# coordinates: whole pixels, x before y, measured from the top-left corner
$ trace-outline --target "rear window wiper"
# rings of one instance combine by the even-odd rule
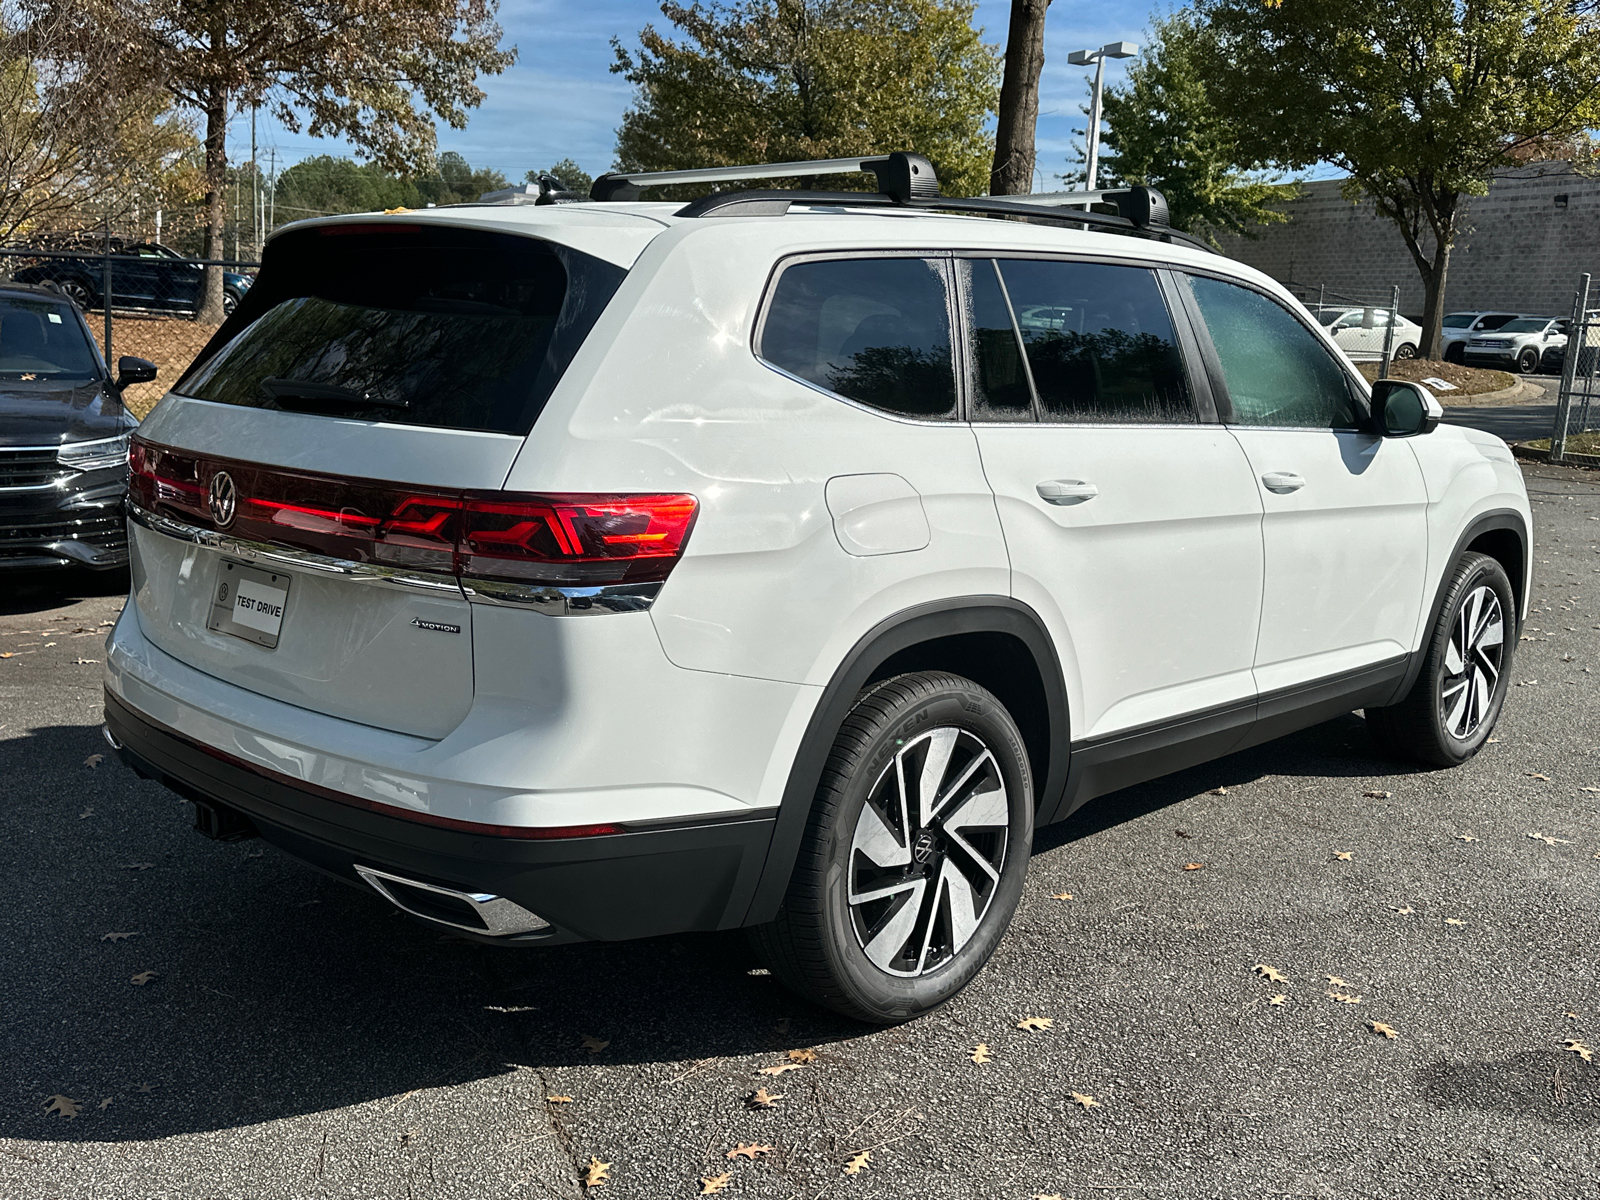
[[[267,377],[260,381],[260,390],[283,408],[337,409],[381,408],[399,410],[410,409],[410,402],[388,398],[377,394],[336,385],[297,380],[281,377]]]

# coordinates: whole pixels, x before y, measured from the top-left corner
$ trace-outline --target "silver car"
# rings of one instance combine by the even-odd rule
[[[1465,345],[1464,360],[1467,365],[1513,369],[1522,374],[1531,374],[1541,370],[1553,370],[1563,357],[1568,340],[1570,318],[1525,317],[1510,321],[1491,333],[1475,336]]]
[[[1463,363],[1467,344],[1472,338],[1481,334],[1498,330],[1509,322],[1523,317],[1527,314],[1504,311],[1469,311],[1448,313],[1443,319],[1441,354],[1446,362]]]

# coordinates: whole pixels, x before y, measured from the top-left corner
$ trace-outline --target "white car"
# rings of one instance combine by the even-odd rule
[[[201,831],[226,838],[256,835],[429,922],[516,946],[748,927],[777,975],[809,997],[866,1022],[904,1021],[948,1000],[985,964],[1018,904],[1035,831],[1095,797],[1361,708],[1379,742],[1401,757],[1450,766],[1476,754],[1499,716],[1530,586],[1530,512],[1518,466],[1497,437],[1439,424],[1441,408],[1419,385],[1387,380],[1371,390],[1305,309],[1267,276],[1194,245],[1162,225],[1160,196],[1139,189],[1111,197],[1129,216],[1056,212],[1014,199],[941,199],[926,159],[903,154],[847,164],[879,173],[882,193],[725,192],[686,204],[619,199],[655,183],[728,179],[731,170],[599,179],[595,203],[474,205],[301,222],[272,237],[256,287],[141,427],[131,455],[132,597],[108,642],[105,732],[126,763],[194,802]],[[747,169],[746,177],[823,173],[825,163]]]
[[[1467,346],[1472,339],[1497,330],[1510,322],[1521,318],[1526,315],[1502,310],[1451,312],[1442,319],[1441,355],[1446,362],[1464,363]]]
[[[1421,341],[1422,328],[1402,315],[1384,308],[1348,308],[1322,308],[1317,318],[1329,331],[1335,342],[1354,361],[1381,361],[1392,319],[1393,327],[1392,356],[1395,360],[1416,358]]]

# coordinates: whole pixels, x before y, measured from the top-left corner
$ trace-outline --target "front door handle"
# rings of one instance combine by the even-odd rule
[[[1041,498],[1050,503],[1060,505],[1081,503],[1092,499],[1099,494],[1098,487],[1094,483],[1075,479],[1062,479],[1042,482],[1036,485],[1036,491]]]
[[[1305,486],[1305,479],[1294,472],[1274,471],[1264,473],[1261,477],[1261,481],[1266,488],[1274,493],[1285,494],[1293,492]]]

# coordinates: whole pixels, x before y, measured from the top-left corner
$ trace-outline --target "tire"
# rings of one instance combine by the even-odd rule
[[[230,291],[225,291],[223,299],[223,310],[226,318],[232,315],[237,308],[241,298],[237,293]]]
[[[1444,360],[1450,363],[1463,364],[1465,359],[1465,344],[1460,342],[1448,345],[1444,351]]]
[[[1540,365],[1541,356],[1539,350],[1529,346],[1519,353],[1516,363],[1517,371],[1522,374],[1532,374],[1536,372]]]
[[[91,289],[79,279],[69,277],[57,281],[55,286],[63,295],[74,303],[81,311],[86,312],[93,307],[96,298]]]
[[[1468,551],[1454,567],[1437,620],[1424,645],[1425,659],[1412,691],[1394,706],[1367,709],[1364,717],[1378,744],[1395,757],[1443,767],[1457,766],[1479,752],[1497,722],[1507,689],[1518,632],[1514,594],[1504,570],[1495,559]]]
[[[1394,349],[1393,356],[1393,360],[1407,360],[1416,358],[1417,354],[1417,347],[1410,343],[1404,343]]]
[[[820,781],[786,896],[774,921],[751,930],[751,940],[774,974],[791,989],[841,1014],[872,1024],[896,1024],[927,1013],[954,997],[990,958],[1012,917],[1026,877],[1033,830],[1033,786],[1026,751],[1014,720],[993,694],[969,680],[938,671],[892,677],[863,691],[840,729]],[[942,758],[931,792],[918,786]],[[917,810],[943,792],[928,820]]]

